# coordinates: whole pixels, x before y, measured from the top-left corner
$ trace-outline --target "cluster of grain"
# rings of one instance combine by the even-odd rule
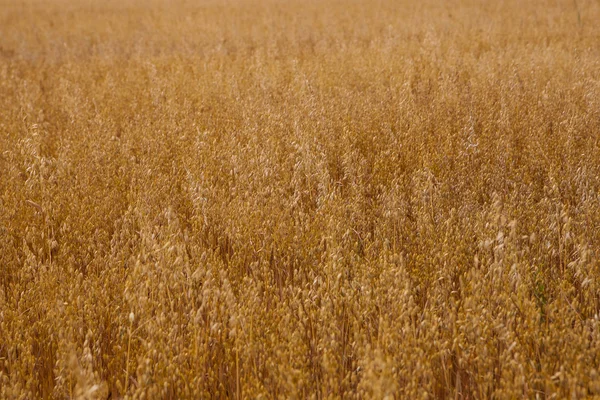
[[[171,398],[579,398],[600,395],[600,25],[600,2],[589,0],[425,1],[133,0],[0,0],[0,398],[166,399]]]

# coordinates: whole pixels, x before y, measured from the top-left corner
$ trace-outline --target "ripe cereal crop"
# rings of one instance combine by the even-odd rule
[[[516,399],[600,398],[600,2],[596,0],[104,0],[0,0],[0,399]]]

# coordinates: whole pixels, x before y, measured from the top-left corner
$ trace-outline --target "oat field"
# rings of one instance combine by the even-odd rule
[[[517,399],[600,398],[600,1],[596,0],[0,0],[0,399]]]

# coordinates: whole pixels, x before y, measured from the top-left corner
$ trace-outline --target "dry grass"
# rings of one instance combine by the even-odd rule
[[[600,396],[600,2],[591,0],[311,1],[245,0],[179,1],[0,0],[0,399],[95,398],[579,398]]]

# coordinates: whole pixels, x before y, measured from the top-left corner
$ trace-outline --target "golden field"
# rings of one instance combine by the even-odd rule
[[[596,0],[423,0],[205,0],[0,0],[0,399],[210,399],[363,399],[600,398],[600,2]]]

